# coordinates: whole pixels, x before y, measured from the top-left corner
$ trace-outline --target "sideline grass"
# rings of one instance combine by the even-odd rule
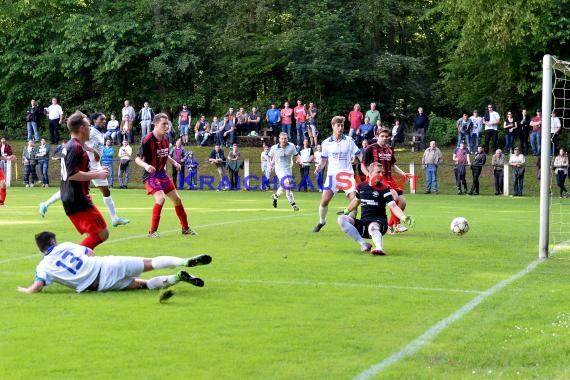
[[[131,225],[111,229],[111,238],[97,249],[98,256],[110,254],[154,256],[162,254],[185,256],[206,252],[213,256],[213,264],[191,270],[206,281],[203,289],[177,284],[175,296],[161,305],[156,291],[93,293],[78,294],[58,285],[50,285],[42,294],[26,295],[15,292],[16,285],[29,285],[40,257],[33,244],[34,232],[53,229],[60,241],[81,241],[59,204],[54,205],[43,220],[37,215],[37,204],[54,189],[9,189],[8,208],[0,210],[0,245],[2,326],[0,330],[0,378],[95,379],[158,379],[185,376],[201,379],[350,379],[396,352],[487,289],[521,271],[536,258],[538,199],[408,195],[409,213],[417,218],[417,227],[409,233],[385,238],[386,258],[360,254],[357,244],[340,233],[333,212],[345,206],[344,197],[334,198],[326,227],[317,235],[310,231],[317,221],[318,193],[296,193],[301,212],[293,213],[283,198],[275,211],[267,192],[182,192],[192,227],[201,235],[194,237],[182,236],[171,203],[164,207],[159,239],[145,239],[153,200],[141,190],[112,191],[121,216],[132,219]],[[417,353],[398,362],[380,373],[377,378],[566,378],[569,369],[566,361],[570,313],[566,300],[570,285],[566,280],[570,262],[563,254],[543,262],[537,269],[497,293],[443,331]],[[448,222],[457,215],[469,218],[471,231],[463,237],[451,236]],[[100,194],[92,189],[93,198],[106,217]]]

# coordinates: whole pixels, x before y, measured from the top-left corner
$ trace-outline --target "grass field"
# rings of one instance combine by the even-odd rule
[[[282,197],[278,210],[272,208],[268,192],[182,192],[192,226],[200,236],[182,236],[170,202],[163,211],[159,239],[146,239],[152,202],[141,190],[112,191],[121,216],[132,220],[131,225],[111,229],[110,239],[96,249],[97,254],[155,256],[165,254],[185,257],[205,252],[213,255],[213,264],[190,271],[206,281],[204,289],[178,283],[174,298],[160,305],[157,291],[142,291],[77,294],[57,284],[45,288],[42,294],[27,295],[16,292],[17,285],[28,285],[34,280],[34,270],[41,257],[33,243],[33,234],[47,229],[57,233],[60,242],[81,240],[58,203],[51,208],[44,220],[39,217],[36,205],[55,189],[9,188],[7,208],[0,209],[0,306],[2,324],[0,328],[0,379],[157,379],[180,378],[209,379],[530,379],[567,379],[569,374],[570,308],[568,304],[570,262],[563,251],[546,260],[537,260],[538,198],[515,198],[408,195],[408,212],[418,220],[415,230],[385,239],[386,258],[360,254],[358,245],[340,232],[334,212],[346,205],[343,197],[334,198],[326,227],[318,235],[310,232],[317,220],[319,193],[296,193],[301,212],[293,213]],[[466,216],[472,228],[463,238],[451,235],[448,224],[454,216]],[[93,197],[104,216],[108,216],[100,194],[94,189]],[[144,273],[145,278],[174,271]]]

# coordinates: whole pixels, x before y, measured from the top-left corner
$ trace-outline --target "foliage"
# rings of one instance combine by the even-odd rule
[[[436,116],[433,112],[429,116],[429,127],[427,133],[427,140],[434,140],[441,146],[449,145],[457,141],[456,119],[448,118],[450,117]]]

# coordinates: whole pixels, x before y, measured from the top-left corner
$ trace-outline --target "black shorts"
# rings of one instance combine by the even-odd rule
[[[365,220],[355,219],[354,227],[356,228],[362,238],[369,239],[371,237],[368,231],[368,225],[376,221],[379,225],[381,234],[383,235],[387,232],[388,224],[386,219],[367,219]]]

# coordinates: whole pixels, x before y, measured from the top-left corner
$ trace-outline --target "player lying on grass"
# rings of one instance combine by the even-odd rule
[[[181,267],[191,267],[209,264],[212,260],[211,256],[204,254],[186,259],[170,256],[161,256],[153,258],[149,258],[122,256],[94,256],[93,250],[73,243],[68,242],[57,244],[55,234],[51,232],[41,232],[35,236],[36,244],[44,256],[36,269],[36,277],[34,283],[28,287],[18,287],[17,290],[24,293],[36,293],[41,291],[43,287],[55,282],[74,289],[79,293],[87,290],[98,291],[137,289],[159,289],[168,287],[182,281],[200,287],[204,286],[203,280],[182,270],[175,275],[159,276],[146,280],[137,277],[143,272],[159,269]]]
[[[412,227],[415,225],[415,220],[411,216],[406,216],[402,210],[397,205],[395,201],[397,193],[382,182],[381,171],[381,164],[377,162],[373,162],[368,167],[369,174],[368,181],[360,184],[357,189],[356,196],[345,210],[343,215],[338,216],[338,222],[342,231],[359,243],[362,252],[366,252],[370,251],[372,255],[385,255],[383,248],[383,236],[386,232],[388,227],[388,223],[386,211],[386,206],[389,206],[392,213],[406,224]],[[356,219],[347,215],[351,212],[357,209],[361,204],[361,219]],[[364,240],[369,238],[373,239],[374,247],[369,243]]]

